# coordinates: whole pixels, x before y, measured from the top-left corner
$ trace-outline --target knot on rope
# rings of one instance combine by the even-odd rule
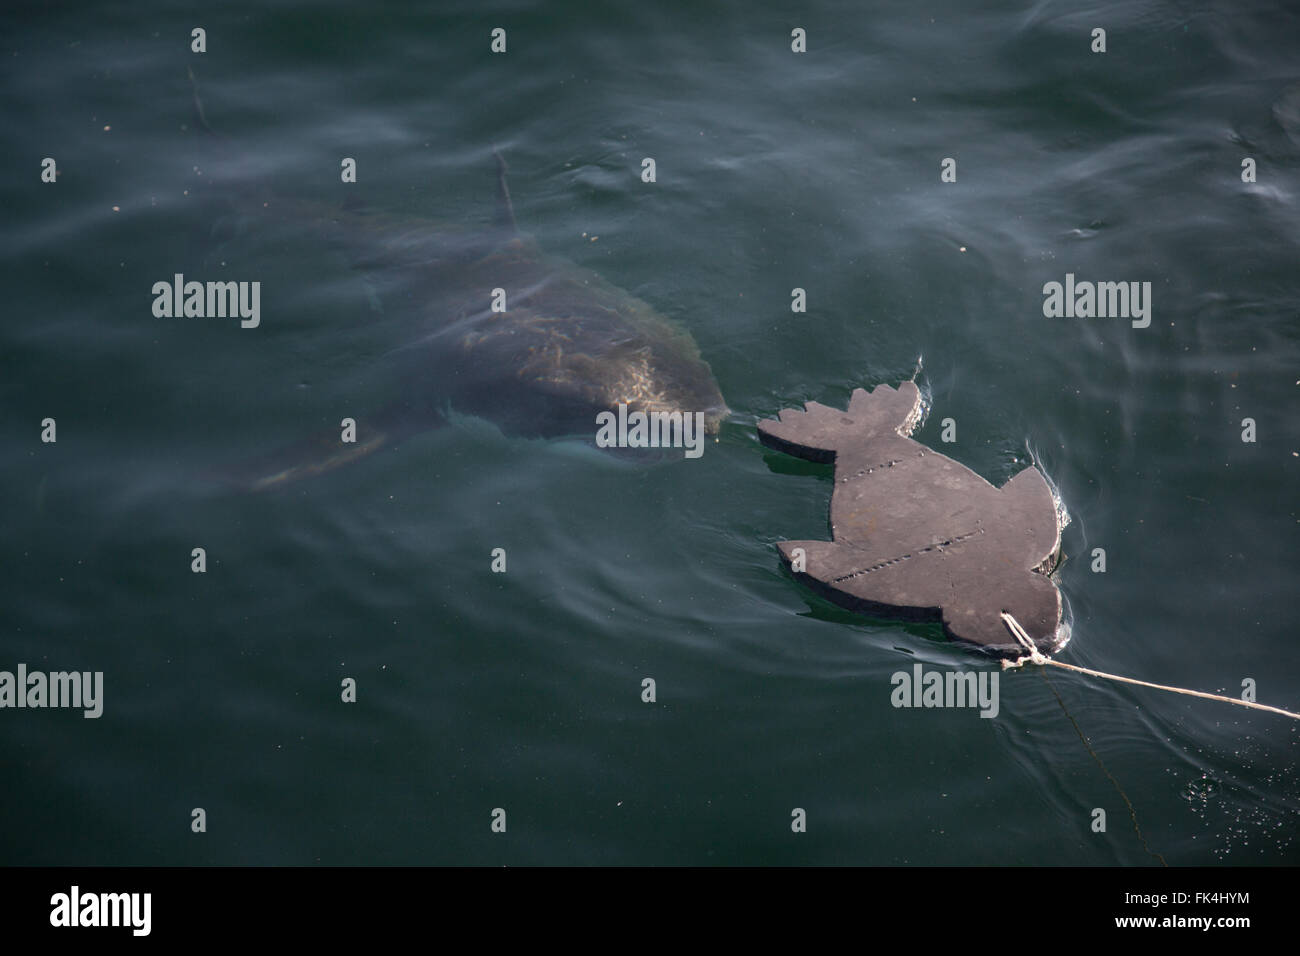
[[[1010,613],[1003,611],[1000,616],[1009,631],[1027,653],[1014,660],[1002,660],[1002,670],[1020,668],[1024,663],[1029,662],[1040,665],[1045,665],[1051,662],[1049,658],[1042,653],[1020,624]]]

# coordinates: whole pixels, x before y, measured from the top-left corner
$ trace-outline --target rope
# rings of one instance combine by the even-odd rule
[[[1057,661],[1042,654],[1027,633],[1011,614],[1002,611],[1001,618],[1008,629],[1027,653],[1014,661],[1002,661],[1003,670],[1020,667],[1027,661],[1044,666],[1049,665],[1091,676],[1197,697],[1223,702],[1265,711],[1300,720],[1300,714],[1251,701],[1134,679]]]
[[[1139,825],[1136,809],[1117,779],[1109,770],[1094,749],[1075,718],[1068,709],[1063,699],[1055,687],[1046,670],[1040,670],[1039,673],[1057,700],[1063,712],[1073,727],[1088,753],[1092,756],[1102,772],[1112,784],[1126,806],[1137,837],[1148,854],[1159,861],[1162,866],[1169,866],[1163,855],[1151,849]]]

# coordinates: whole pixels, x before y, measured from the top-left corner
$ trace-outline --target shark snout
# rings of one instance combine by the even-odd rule
[[[715,435],[719,433],[721,424],[733,413],[724,403],[718,403],[703,409],[705,434]]]

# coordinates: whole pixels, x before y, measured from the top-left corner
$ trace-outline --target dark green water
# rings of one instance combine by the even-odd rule
[[[892,708],[890,675],[912,667],[989,669],[930,628],[864,621],[815,598],[780,569],[775,541],[826,536],[830,473],[762,450],[753,423],[805,399],[843,405],[853,387],[910,378],[918,362],[934,407],[917,435],[1000,485],[1035,456],[1070,510],[1061,582],[1074,628],[1063,661],[1236,697],[1250,677],[1262,702],[1300,708],[1300,655],[1295,638],[1297,387],[1300,376],[1300,129],[1288,135],[1272,106],[1300,77],[1295,13],[1221,4],[956,4],[573,4],[268,4],[189,15],[168,4],[16,5],[0,16],[4,321],[0,333],[0,668],[103,670],[105,714],[0,709],[0,863],[325,863],[1144,864],[1295,863],[1300,857],[1296,722],[1219,704],[1033,669],[1002,676],[999,714]],[[398,301],[376,312],[369,280],[318,245],[256,230],[215,212],[198,170],[233,163],[280,194],[339,203],[350,188],[376,207],[471,224],[492,216],[492,147],[507,153],[519,224],[549,250],[595,270],[690,329],[735,414],[701,459],[638,467],[573,442],[516,439],[471,416],[315,480],[252,496],[196,483],[196,470],[277,447],[384,400],[383,357],[422,334]],[[175,274],[262,281],[262,324],[152,317],[150,286]],[[1119,319],[1044,318],[1042,286],[1066,276],[1153,283],[1150,327]],[[186,66],[194,66],[218,142],[195,132]],[[340,186],[339,157],[357,158],[360,183]],[[1108,53],[1088,52],[1094,26],[1108,30]],[[208,53],[189,52],[192,27],[208,30]],[[509,31],[505,56],[487,49],[495,26]],[[39,181],[45,156],[59,163],[57,186]],[[807,29],[808,53],[790,52],[792,28]],[[793,287],[807,289],[808,313],[790,312]],[[957,183],[940,182],[942,158],[957,158]],[[508,550],[508,573],[489,572],[495,547]],[[39,441],[44,417],[57,419],[57,444]],[[339,701],[344,677],[358,681],[357,703]],[[645,156],[657,159],[658,183],[640,181]],[[192,808],[207,810],[207,833],[191,833]],[[490,832],[495,807],[508,811],[508,833]],[[1257,160],[1258,183],[1240,181],[1244,157]],[[790,832],[794,807],[807,810],[807,833]],[[1092,549],[1106,549],[1107,573],[1090,571]],[[206,574],[189,571],[196,546],[208,553]],[[640,701],[645,676],[657,681],[657,703]]]

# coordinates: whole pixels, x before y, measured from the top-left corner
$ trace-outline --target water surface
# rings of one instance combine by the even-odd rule
[[[753,422],[808,399],[843,405],[854,387],[920,376],[933,408],[917,436],[999,484],[1036,459],[1070,509],[1061,582],[1075,630],[1064,661],[1234,696],[1251,677],[1263,702],[1300,707],[1300,655],[1294,638],[1300,150],[1272,106],[1300,77],[1292,42],[1300,23],[1283,5],[1112,3],[1081,12],[1063,3],[813,5],[712,4],[269,4],[190,15],[165,4],[17,5],[3,14],[0,387],[3,484],[0,667],[103,670],[106,713],[0,711],[0,860],[9,863],[1156,864],[1296,863],[1299,812],[1294,721],[1055,672],[1004,674],[999,715],[892,708],[890,675],[902,669],[989,667],[928,628],[855,618],[809,594],[780,569],[775,541],[825,536],[831,473],[763,450]],[[491,220],[494,147],[507,155],[518,221],[545,248],[595,270],[691,330],[735,415],[701,459],[639,467],[571,442],[523,441],[467,415],[344,470],[258,496],[196,482],[196,470],[285,444],[392,397],[382,359],[420,331],[329,249],[241,221],[204,184],[232,168],[278,195],[342,203],[339,158],[356,157],[367,204],[469,227]],[[153,318],[150,286],[175,274],[263,282],[263,324]],[[1042,286],[1066,276],[1153,283],[1153,321],[1043,318]],[[186,68],[193,66],[217,141],[196,131]],[[487,52],[493,27],[508,29],[508,53]],[[1088,52],[1092,27],[1108,29],[1108,53]],[[208,53],[189,53],[192,27],[208,29]],[[58,185],[38,181],[43,157],[58,160]],[[58,419],[58,444],[38,441],[42,418]],[[808,53],[790,52],[792,28],[807,29]],[[190,833],[192,808],[207,810],[208,833]],[[342,678],[358,680],[357,703],[339,701]],[[494,807],[509,813],[505,836],[489,832]],[[508,573],[489,572],[495,547],[508,550]],[[957,158],[957,183],[939,181],[943,158]],[[794,287],[807,289],[808,313],[790,312]],[[207,574],[189,572],[196,546],[208,551]],[[1241,182],[1242,158],[1257,160],[1258,183]],[[790,832],[794,807],[808,811],[807,833]],[[645,156],[656,158],[658,183],[640,181]],[[642,678],[657,681],[657,703],[641,702]],[[957,442],[940,442],[942,419],[955,419]],[[1106,549],[1106,573],[1091,572],[1093,548]]]

